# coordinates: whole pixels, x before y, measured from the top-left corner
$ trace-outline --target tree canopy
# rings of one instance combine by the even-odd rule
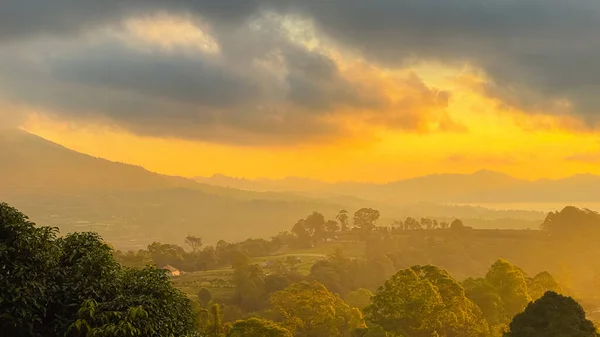
[[[456,337],[485,336],[488,332],[488,326],[479,308],[467,298],[461,285],[445,271],[434,266],[416,266],[399,271],[380,288],[373,298],[373,304],[366,309],[367,320],[381,326],[387,331],[404,336],[439,336]]]
[[[75,233],[57,239],[57,230],[49,227],[37,227],[23,214],[5,204],[0,204],[0,267],[3,271],[0,275],[0,331],[9,336],[76,336],[80,337],[97,336],[190,336],[194,334],[196,323],[190,300],[182,293],[174,288],[165,272],[152,267],[137,269],[122,267],[115,261],[110,247],[103,242],[99,236],[93,233]]]
[[[227,337],[247,337],[251,336],[272,337],[293,337],[294,335],[288,330],[268,320],[257,318],[251,318],[247,320],[236,321],[232,326],[227,334]]]
[[[351,308],[336,295],[328,291],[325,286],[315,281],[310,282],[304,281],[293,284],[281,291],[275,293],[270,297],[270,302],[280,322],[296,336],[339,336],[364,326],[362,315],[358,309]]]
[[[586,318],[584,310],[574,299],[560,295],[554,292],[549,291],[539,299],[529,304],[523,312],[516,315],[510,324],[510,329],[505,337],[529,337],[533,336],[540,337],[595,337],[599,336],[593,323]]]

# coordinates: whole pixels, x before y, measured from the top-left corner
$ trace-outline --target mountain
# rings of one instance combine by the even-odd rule
[[[449,199],[456,195],[481,193],[504,186],[518,186],[521,181],[493,172],[479,172],[473,175],[438,175],[385,184],[347,183],[332,184],[296,178],[258,181],[219,176],[196,180],[153,173],[141,167],[111,161],[86,155],[20,130],[0,130],[0,202],[7,202],[21,210],[39,224],[57,226],[64,233],[75,231],[96,231],[117,248],[138,249],[156,241],[182,244],[186,234],[201,236],[208,245],[222,239],[230,241],[242,240],[251,237],[269,237],[281,231],[289,230],[297,220],[317,210],[331,220],[342,208],[352,212],[363,207],[380,209],[382,216],[378,223],[385,224],[407,217],[435,217],[448,220],[459,217],[468,225],[481,228],[536,228],[545,214],[538,212],[498,211],[468,206],[445,206],[432,202],[418,203],[419,199],[434,201]]]
[[[470,204],[517,203],[600,203],[600,177],[588,174],[578,175],[562,179],[552,180],[543,179],[534,181],[519,179],[502,173],[486,170],[482,170],[471,174],[438,174],[397,181],[383,184],[348,182],[327,183],[313,180],[294,178],[276,180],[262,179],[253,180],[232,178],[221,175],[209,177],[196,177],[195,181],[222,186],[227,186],[249,190],[263,191],[292,192],[299,195],[324,196],[331,198],[356,198],[393,206],[423,202]]]
[[[151,172],[141,167],[105,160],[80,153],[21,130],[2,130],[0,134],[0,202],[6,202],[18,208],[39,224],[58,226],[62,232],[89,230],[97,231],[108,241],[120,247],[142,247],[155,240],[166,242],[182,242],[184,237],[189,234],[202,236],[208,244],[219,239],[240,240],[251,236],[267,237],[289,228],[300,218],[317,209],[331,217],[344,207],[330,200],[317,200],[293,194],[248,191],[199,183],[190,179],[163,175]]]

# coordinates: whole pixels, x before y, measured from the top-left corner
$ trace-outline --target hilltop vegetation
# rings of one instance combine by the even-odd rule
[[[156,243],[137,253],[114,252],[94,233],[75,233],[56,239],[56,229],[36,226],[15,209],[3,203],[0,207],[0,235],[1,267],[8,272],[0,275],[0,324],[4,332],[21,336],[255,336],[350,336],[465,337],[536,336],[596,337],[595,328],[579,304],[567,295],[592,298],[596,295],[592,289],[584,293],[545,270],[532,274],[504,259],[496,259],[482,275],[472,275],[463,281],[444,269],[425,261],[408,266],[406,260],[395,259],[394,251],[379,250],[383,241],[405,236],[428,238],[439,235],[471,242],[478,237],[468,235],[474,231],[457,220],[440,228],[428,219],[406,219],[395,229],[373,227],[379,212],[372,209],[360,209],[353,214],[352,229],[346,212],[339,212],[337,227],[316,211],[294,225],[295,233],[282,233],[271,240],[248,240],[238,243],[221,242],[215,247],[203,247],[201,238],[190,236],[186,239],[192,251],[187,251],[177,245]],[[341,236],[364,242],[364,256],[348,257],[340,248],[313,262],[309,269],[302,272],[298,267],[302,259],[292,255],[272,263],[257,264],[260,258],[270,256],[291,245],[300,248],[309,242],[312,249],[325,246]],[[179,284],[175,277],[171,283],[165,272],[150,266],[178,262],[190,271],[190,276],[227,268],[232,272],[223,282],[231,285],[228,292],[219,294],[214,288],[204,287],[187,296],[175,287]],[[590,211],[567,208],[561,212],[552,214],[542,226],[545,236],[537,238],[555,243],[554,249],[564,253],[557,236],[574,215],[592,218]],[[600,224],[590,220],[579,225],[589,229]],[[423,241],[408,240],[416,250]],[[132,267],[122,266],[116,262],[139,265]],[[396,257],[410,256],[407,250]],[[571,232],[573,241],[579,236]]]

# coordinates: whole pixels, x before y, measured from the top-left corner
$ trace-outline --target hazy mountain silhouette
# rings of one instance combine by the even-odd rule
[[[224,176],[195,180],[158,174],[137,166],[114,162],[82,154],[23,131],[15,130],[0,131],[0,202],[8,202],[32,217],[37,223],[59,226],[63,232],[88,230],[97,231],[109,241],[120,247],[140,248],[154,241],[181,242],[187,233],[201,236],[209,243],[220,239],[239,240],[249,237],[266,237],[291,228],[294,223],[314,211],[322,212],[330,220],[341,208],[352,212],[362,207],[372,207],[381,210],[382,216],[379,222],[384,225],[407,216],[424,217],[429,216],[464,219],[466,224],[476,227],[507,228],[537,227],[544,215],[537,212],[494,211],[479,207],[445,206],[430,202],[422,203],[417,201],[444,201],[468,194],[486,197],[485,193],[502,188],[518,188],[522,182],[506,175],[485,171],[470,175],[439,175],[407,180],[388,184],[346,183],[330,184],[305,179],[261,180],[234,179]],[[558,187],[567,190],[569,186],[580,186],[580,179],[574,178],[574,182]],[[506,218],[519,219],[511,222]]]
[[[207,242],[220,239],[239,240],[252,236],[270,236],[289,226],[316,209],[333,215],[343,207],[328,200],[316,200],[292,194],[247,191],[204,184],[189,179],[158,174],[137,166],[114,162],[76,152],[42,138],[20,130],[1,130],[0,135],[0,202],[8,202],[32,217],[34,221],[48,225],[55,225],[65,232],[76,230],[91,230],[99,232],[109,241],[119,245],[142,246],[155,240],[174,242],[182,241],[186,234],[194,234],[204,237]]]
[[[401,204],[419,202],[461,203],[526,203],[559,202],[563,203],[578,202],[600,202],[600,196],[597,192],[600,188],[600,177],[589,174],[577,175],[559,180],[543,180],[532,181],[515,178],[509,175],[488,170],[481,170],[471,174],[436,174],[382,184],[349,182],[327,183],[314,180],[295,178],[274,180],[266,179],[258,179],[254,180],[233,178],[222,175],[194,178],[199,182],[248,190],[263,191],[291,192],[307,195],[335,195],[352,196],[388,204]]]

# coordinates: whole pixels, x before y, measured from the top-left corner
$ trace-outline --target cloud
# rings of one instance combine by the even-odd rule
[[[566,2],[557,0],[542,1],[534,0],[493,0],[485,1],[463,0],[420,0],[398,1],[375,0],[359,2],[344,6],[342,1],[325,2],[317,1],[294,2],[296,9],[313,18],[319,29],[341,43],[353,48],[373,61],[390,66],[425,60],[439,61],[448,64],[469,64],[485,71],[491,80],[488,84],[488,94],[502,100],[505,104],[529,111],[552,113],[578,112],[587,118],[599,116],[600,97],[597,93],[600,86],[600,74],[596,63],[600,56],[600,42],[595,36],[600,27],[600,3],[592,0],[578,0]]]
[[[445,112],[449,94],[428,87],[415,75],[395,77],[392,81],[372,70],[365,70],[360,78],[352,74],[352,62],[342,62],[330,48],[308,45],[303,36],[291,31],[308,28],[274,12],[257,13],[250,21],[250,15],[208,4],[202,17],[161,13],[138,17],[126,17],[135,13],[139,14],[155,5],[149,2],[143,6],[95,12],[75,6],[77,14],[91,17],[63,22],[72,29],[73,37],[65,34],[70,30],[51,20],[58,13],[50,11],[44,22],[59,27],[36,30],[37,22],[26,28],[12,27],[10,31],[19,33],[23,41],[0,51],[0,76],[6,80],[0,83],[0,95],[5,100],[33,108],[57,119],[83,123],[103,123],[126,129],[137,134],[249,145],[296,144],[329,140],[352,135],[347,121],[355,120],[366,128],[374,126],[415,131],[448,130],[447,126],[456,124]],[[91,27],[102,19],[107,21],[106,26]],[[187,2],[179,1],[176,7],[180,10]],[[204,7],[198,2],[187,10]],[[86,30],[84,37],[75,34]],[[18,24],[4,21],[1,25]]]
[[[15,41],[48,35],[75,36],[108,25],[113,25],[133,17],[142,17],[160,11],[201,18],[211,25],[228,58],[243,59],[265,50],[265,45],[282,42],[280,37],[270,37],[266,34],[250,34],[248,24],[266,13],[276,13],[285,17],[292,15],[300,16],[313,23],[318,35],[364,57],[370,61],[388,67],[400,67],[419,61],[438,61],[448,65],[462,65],[466,63],[483,70],[490,77],[485,92],[507,105],[531,112],[554,113],[578,113],[586,120],[594,123],[599,113],[600,69],[595,65],[600,56],[600,41],[595,36],[600,27],[600,2],[593,0],[484,0],[416,0],[400,1],[378,0],[365,1],[241,0],[185,0],[163,1],[156,0],[102,1],[49,0],[45,1],[6,1],[0,4],[0,41]],[[307,86],[302,78],[293,78],[292,99],[301,100],[306,96],[325,91],[321,96],[351,96],[352,92],[346,89],[330,92],[327,87]],[[316,101],[309,103],[325,106],[329,103]]]

